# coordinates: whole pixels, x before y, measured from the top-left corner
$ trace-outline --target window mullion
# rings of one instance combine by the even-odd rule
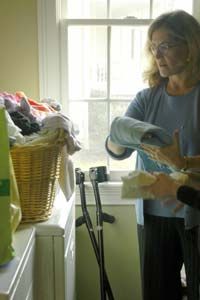
[[[111,74],[110,75],[111,67],[111,26],[108,26],[107,29],[107,119],[108,131],[109,133],[110,121],[110,90]],[[107,161],[108,169],[110,169],[110,165],[109,161],[110,161],[109,157],[107,155]]]
[[[152,19],[153,17],[153,0],[150,0],[149,6],[150,4],[149,18]]]
[[[65,21],[67,25],[80,26],[104,26],[102,25],[109,26],[147,26],[151,23],[152,19],[140,19],[132,18],[114,19],[87,19],[83,18],[85,19],[64,19],[64,23]]]
[[[110,64],[111,62],[110,63],[111,52],[110,54],[111,50],[111,26],[108,26],[107,29],[107,98],[109,102],[110,98]]]
[[[110,16],[110,0],[107,0],[107,17],[109,20]]]
[[[61,54],[60,52],[61,58],[60,64],[61,76],[62,80],[61,81],[61,101],[64,113],[65,112],[68,116],[69,112],[69,67],[69,61],[68,48],[69,50],[68,43],[69,43],[68,36],[69,27],[68,26],[64,26],[64,25],[61,21],[60,27],[61,25]]]
[[[193,6],[192,11],[194,17],[199,21],[200,21],[200,9],[199,0],[193,0],[193,4],[192,2]]]

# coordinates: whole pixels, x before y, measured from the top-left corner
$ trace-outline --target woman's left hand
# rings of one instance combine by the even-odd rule
[[[173,141],[172,145],[161,147],[151,146],[146,144],[142,144],[141,147],[150,157],[151,159],[156,160],[156,161],[169,166],[175,169],[180,169],[184,168],[185,162],[184,158],[182,157],[180,153],[179,134],[178,130],[175,130],[173,134]]]
[[[176,196],[177,190],[181,184],[177,181],[172,178],[169,174],[167,174],[160,172],[153,172],[152,175],[154,175],[156,178],[155,182],[150,185],[143,188],[143,190],[145,189],[153,195],[155,199],[159,199],[164,200],[175,198],[176,200]]]
[[[176,196],[178,188],[182,185],[179,183],[170,176],[167,174],[163,173],[153,172],[153,175],[156,176],[156,181],[151,185],[147,187],[144,187],[144,189],[148,190],[149,193],[154,196],[154,198],[160,199],[164,206],[165,205],[169,205],[174,204],[173,213],[175,214],[184,207],[184,204],[178,200],[177,200]]]

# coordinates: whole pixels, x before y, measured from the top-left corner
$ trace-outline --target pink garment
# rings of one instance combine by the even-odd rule
[[[35,122],[41,123],[42,119],[43,119],[50,114],[55,112],[55,111],[51,106],[50,104],[46,103],[42,103],[27,97],[25,93],[21,91],[17,91],[15,94],[7,93],[9,92],[4,92],[0,93],[0,98],[2,98],[4,102],[6,109],[9,113],[17,111],[21,112],[24,115],[29,118],[30,121]]]

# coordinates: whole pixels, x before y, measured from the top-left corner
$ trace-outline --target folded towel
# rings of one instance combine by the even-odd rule
[[[124,199],[135,199],[139,198],[150,199],[155,199],[155,195],[151,194],[150,189],[148,189],[148,187],[150,188],[153,183],[156,182],[156,177],[155,175],[145,171],[140,170],[136,170],[131,172],[126,176],[122,177],[122,183],[123,181],[121,192],[121,198]],[[169,175],[173,180],[178,182],[182,184],[186,184],[188,181],[188,175],[181,172],[174,172]]]
[[[116,117],[113,121],[111,125],[110,135],[110,139],[113,143],[129,148],[135,149],[139,149],[141,143],[148,144],[160,147],[172,144],[172,137],[167,131],[160,127],[153,125],[149,123],[140,121],[133,118],[127,117]]]

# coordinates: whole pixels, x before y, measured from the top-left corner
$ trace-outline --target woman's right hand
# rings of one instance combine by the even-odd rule
[[[181,156],[180,151],[179,138],[179,134],[178,130],[175,130],[173,134],[173,141],[172,145],[160,147],[152,146],[144,144],[141,145],[141,147],[150,157],[152,159],[158,162],[169,166],[175,169],[181,169],[185,167],[185,161],[184,157]]]

